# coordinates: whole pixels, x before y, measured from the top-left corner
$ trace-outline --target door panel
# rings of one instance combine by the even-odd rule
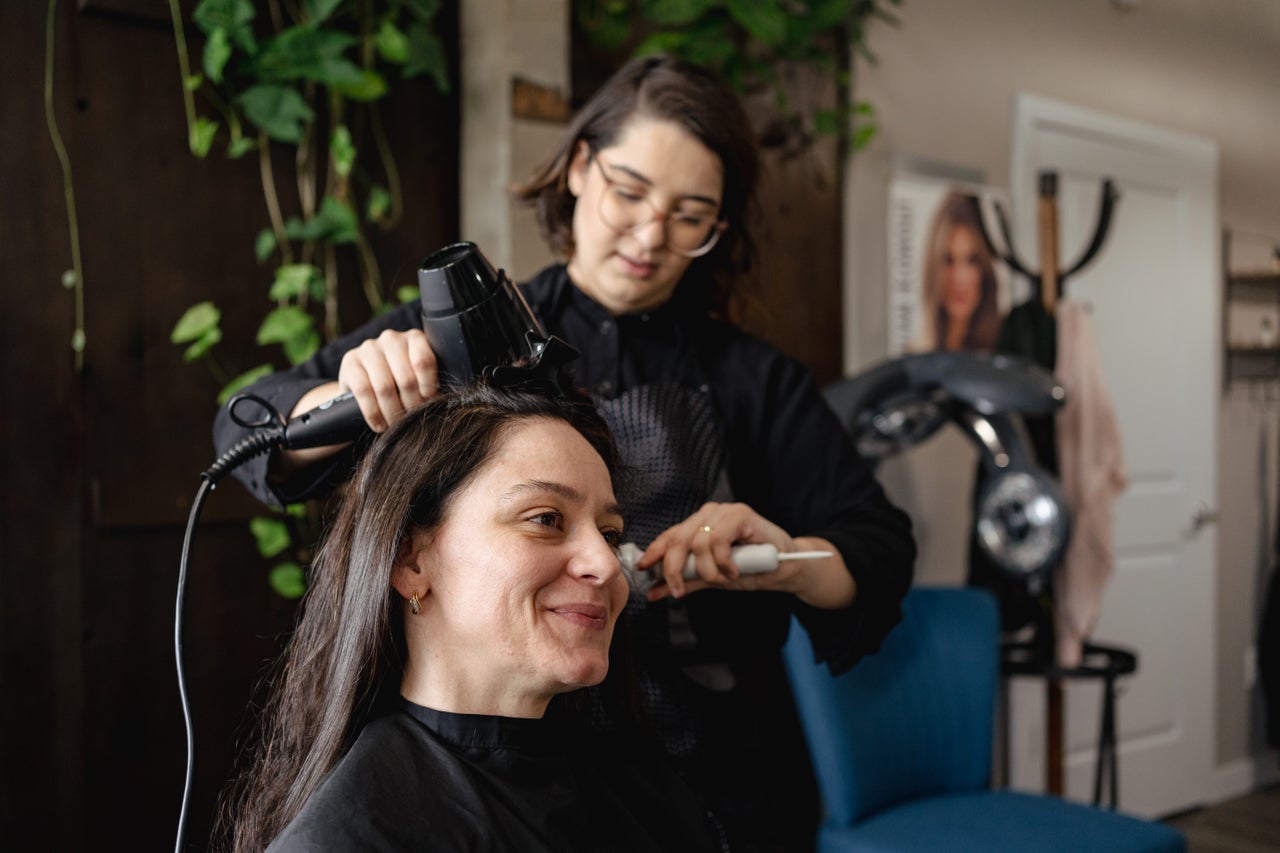
[[[1092,235],[1103,178],[1111,177],[1121,195],[1106,245],[1087,269],[1067,282],[1066,297],[1089,304],[1102,364],[1121,426],[1129,485],[1114,507],[1115,572],[1104,595],[1094,640],[1135,650],[1139,660],[1136,674],[1122,681],[1118,704],[1120,807],[1154,817],[1203,802],[1211,776],[1214,735],[1214,592],[1216,528],[1191,523],[1197,508],[1216,506],[1217,329],[1216,148],[1210,141],[1034,97],[1021,96],[1016,109],[1011,185],[1020,235],[1029,255],[1036,242],[1035,204],[1038,172],[1054,169],[1059,175],[1060,266],[1069,268]],[[1099,685],[1069,681],[1066,687],[1066,792],[1073,799],[1091,799],[1100,709]],[[1042,788],[1044,736],[1042,684],[1022,681],[1011,692],[1011,778],[1016,787]]]

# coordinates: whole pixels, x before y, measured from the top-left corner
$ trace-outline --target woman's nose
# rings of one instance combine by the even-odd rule
[[[571,560],[569,568],[572,576],[604,587],[622,574],[622,567],[615,550],[603,536],[598,534],[594,535],[588,534],[580,547]]]
[[[666,239],[666,223],[667,215],[656,213],[649,220],[634,227],[633,233],[637,240],[646,248],[657,248],[663,245]]]

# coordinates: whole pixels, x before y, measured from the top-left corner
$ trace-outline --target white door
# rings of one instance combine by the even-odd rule
[[[1138,655],[1138,672],[1123,681],[1118,703],[1120,809],[1155,817],[1202,803],[1209,794],[1215,739],[1215,626],[1216,526],[1197,515],[1217,506],[1216,480],[1220,310],[1216,196],[1217,148],[1211,141],[1031,96],[1019,96],[1015,109],[1010,192],[1022,254],[1029,264],[1038,265],[1036,217],[1039,172],[1051,169],[1059,174],[1060,267],[1070,267],[1091,237],[1104,177],[1112,178],[1121,195],[1107,242],[1092,264],[1066,284],[1066,296],[1090,303],[1102,363],[1121,423],[1129,485],[1115,510],[1116,571],[1105,592],[1094,641],[1131,648]],[[1010,688],[1010,782],[1015,788],[1044,789],[1044,683],[1018,678]],[[1070,799],[1091,799],[1101,693],[1095,683],[1066,682],[1065,788]]]

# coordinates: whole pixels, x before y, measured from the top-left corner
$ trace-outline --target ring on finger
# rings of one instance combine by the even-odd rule
[[[710,534],[713,530],[713,526],[709,524],[703,524],[700,529],[703,532]]]

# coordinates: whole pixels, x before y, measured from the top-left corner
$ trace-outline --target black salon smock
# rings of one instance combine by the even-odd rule
[[[524,719],[444,713],[405,702],[403,709],[372,721],[282,834],[267,848],[272,853],[398,851],[512,851],[516,853],[566,853],[570,851],[713,851],[715,847],[696,797],[662,765],[631,747],[600,742],[592,733],[553,719]]]
[[[703,591],[686,598],[689,620],[698,638],[696,649],[674,649],[636,645],[637,668],[672,668],[725,663],[738,675],[739,697],[728,697],[708,753],[716,758],[675,765],[727,827],[728,849],[791,850],[808,848],[818,819],[817,798],[779,653],[793,613],[808,631],[817,657],[839,673],[873,650],[900,618],[900,602],[910,585],[915,551],[908,517],[891,505],[821,396],[809,370],[766,343],[681,301],[680,295],[654,312],[614,317],[571,284],[562,264],[543,271],[522,288],[547,332],[563,338],[582,353],[570,366],[575,379],[598,397],[609,398],[646,383],[676,378],[705,384],[724,427],[725,464],[732,496],[795,536],[822,536],[839,550],[858,587],[855,605],[840,611],[818,610],[784,593]],[[385,329],[420,328],[418,303],[410,303],[382,316],[295,369],[262,379],[251,388],[287,413],[306,390],[336,377],[343,353]],[[311,495],[350,475],[352,456],[341,453],[329,463],[278,485],[266,482],[267,460],[256,459],[235,473],[262,500],[277,503]],[[222,411],[214,428],[220,452],[245,436]]]

